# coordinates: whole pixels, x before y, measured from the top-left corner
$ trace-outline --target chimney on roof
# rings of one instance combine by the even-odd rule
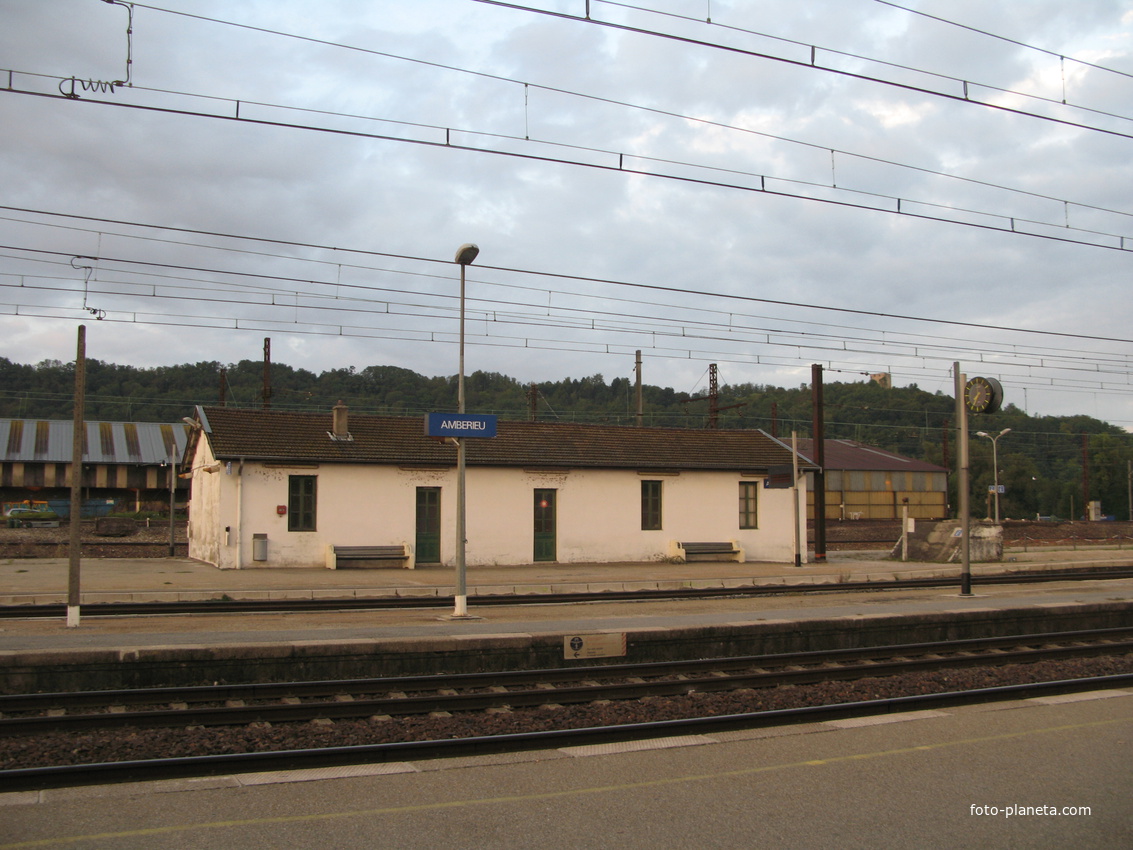
[[[332,438],[336,440],[349,440],[350,436],[348,428],[348,408],[341,399],[332,409]]]

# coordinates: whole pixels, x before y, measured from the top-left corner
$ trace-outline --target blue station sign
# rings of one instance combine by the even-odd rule
[[[455,413],[428,413],[425,418],[425,434],[431,437],[450,437],[491,438],[497,435],[497,416],[493,415],[461,414]]]

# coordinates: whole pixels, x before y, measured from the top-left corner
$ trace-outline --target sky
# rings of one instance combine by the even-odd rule
[[[430,376],[457,374],[463,303],[466,371],[498,372],[524,382],[633,375],[638,350],[645,383],[703,394],[712,362],[722,383],[800,387],[819,363],[827,381],[864,381],[887,372],[895,385],[953,394],[953,371],[999,379],[1007,402],[1036,415],[1090,415],[1133,430],[1133,297],[1133,0],[899,0],[637,0],[531,0],[506,4],[471,0],[165,0],[127,5],[99,0],[0,0],[0,355],[18,363],[75,359],[78,325],[85,325],[87,357],[144,367],[263,359],[316,372],[390,364]],[[464,302],[455,252],[467,242],[481,250],[465,273]]]

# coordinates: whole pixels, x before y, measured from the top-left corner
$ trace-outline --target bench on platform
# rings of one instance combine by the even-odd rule
[[[717,560],[730,559],[740,563],[745,561],[743,549],[734,541],[688,542],[682,541],[672,541],[670,555],[675,559],[686,562],[694,560]]]
[[[326,563],[327,569],[356,569],[379,568],[390,566],[395,562],[404,568],[411,569],[415,568],[415,558],[410,546],[402,545],[353,546],[331,545],[327,547]]]

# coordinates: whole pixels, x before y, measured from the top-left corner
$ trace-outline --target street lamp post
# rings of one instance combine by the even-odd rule
[[[978,431],[977,435],[988,439],[992,442],[993,448],[994,497],[994,521],[998,525],[1000,521],[999,500],[999,487],[997,453],[997,445],[998,439],[1011,431],[1013,429],[1007,428],[1000,431],[997,435],[993,436],[983,431]]]
[[[457,499],[456,544],[457,582],[453,617],[467,617],[466,562],[466,462],[464,437],[457,437]],[[458,413],[466,413],[464,384],[465,368],[465,267],[472,263],[480,252],[476,244],[466,243],[456,251],[455,261],[460,267],[459,365],[458,380]]]

